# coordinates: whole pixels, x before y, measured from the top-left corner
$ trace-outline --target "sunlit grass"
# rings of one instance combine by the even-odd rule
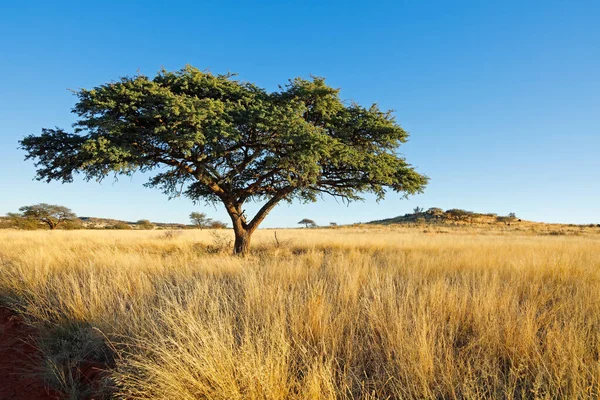
[[[111,366],[105,392],[131,399],[205,399],[558,398],[587,398],[600,396],[600,236],[591,229],[580,236],[551,236],[522,231],[427,228],[359,227],[315,230],[278,230],[278,246],[272,230],[258,231],[253,241],[254,254],[247,258],[232,257],[223,246],[230,232],[187,231],[170,239],[158,231],[0,232],[0,290],[4,303],[20,310],[41,332],[40,344],[47,358],[44,373],[47,380],[76,398],[86,391],[73,373],[82,362],[97,361]]]

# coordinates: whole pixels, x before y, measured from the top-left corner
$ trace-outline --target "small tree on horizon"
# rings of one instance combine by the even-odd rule
[[[363,200],[361,193],[374,193],[379,201],[390,190],[405,196],[421,192],[429,179],[419,173],[398,153],[398,148],[409,136],[397,123],[391,111],[380,110],[376,105],[366,107],[340,99],[339,90],[326,85],[324,78],[294,79],[273,93],[254,84],[237,80],[233,74],[217,75],[187,66],[181,70],[173,72],[162,70],[153,78],[142,75],[120,78],[89,90],[83,89],[74,92],[78,99],[72,111],[77,117],[72,133],[59,128],[42,129],[41,135],[30,135],[19,141],[27,159],[36,160],[37,180],[72,182],[75,174],[82,173],[86,180],[100,180],[114,174],[131,175],[137,172],[157,171],[146,185],[159,188],[171,198],[183,194],[196,202],[222,203],[231,219],[235,234],[234,253],[243,255],[248,252],[252,235],[271,210],[282,201],[316,201],[320,195],[330,195],[345,201]],[[246,202],[261,202],[255,217],[247,217],[243,210]]]
[[[201,229],[203,229],[209,227],[212,222],[212,219],[207,217],[208,216],[204,213],[198,212],[192,212],[189,217],[193,224]]]
[[[308,219],[309,218],[305,218],[298,222],[298,224],[304,224],[305,226],[305,228],[314,227],[318,226],[317,225],[314,220]]]
[[[35,220],[39,221],[47,225],[52,231],[61,224],[66,221],[74,220],[76,218],[76,214],[72,212],[69,208],[63,206],[44,203],[28,206],[24,206],[19,209],[23,218]]]

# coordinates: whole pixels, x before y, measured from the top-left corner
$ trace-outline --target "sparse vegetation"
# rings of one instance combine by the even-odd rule
[[[536,232],[505,234],[502,227],[479,236],[469,227],[423,232],[421,228],[360,226],[356,228],[287,230],[280,234],[281,247],[274,244],[272,230],[257,231],[254,256],[243,258],[229,256],[233,238],[230,232],[186,230],[175,240],[164,240],[164,232],[59,231],[49,236],[43,232],[0,231],[0,296],[2,303],[20,311],[39,332],[46,381],[74,398],[88,397],[91,389],[80,376],[92,364],[108,370],[99,387],[107,397],[135,399],[198,399],[265,399],[508,398],[596,398],[600,393],[597,350],[600,346],[600,269],[598,228],[585,228],[584,235],[539,236]],[[582,231],[579,227],[565,227],[563,232]]]

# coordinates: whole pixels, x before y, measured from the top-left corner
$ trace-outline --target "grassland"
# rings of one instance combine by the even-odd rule
[[[39,368],[46,381],[73,399],[84,398],[94,390],[99,398],[158,399],[307,399],[466,398],[593,398],[600,397],[600,229],[545,230],[386,227],[280,230],[275,244],[273,230],[258,231],[253,241],[255,253],[246,259],[228,255],[226,232],[188,231],[173,236],[157,231],[0,231],[0,299],[4,305],[19,311],[40,333],[38,341],[44,356]],[[81,377],[89,364],[108,368],[104,378],[92,387]]]

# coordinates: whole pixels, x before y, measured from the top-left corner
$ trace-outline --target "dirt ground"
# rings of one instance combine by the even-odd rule
[[[25,325],[20,318],[7,308],[0,307],[0,400],[55,400],[60,399],[59,394],[47,388],[43,381],[33,374],[39,362],[39,355],[37,350],[32,344],[35,333],[32,329]]]

